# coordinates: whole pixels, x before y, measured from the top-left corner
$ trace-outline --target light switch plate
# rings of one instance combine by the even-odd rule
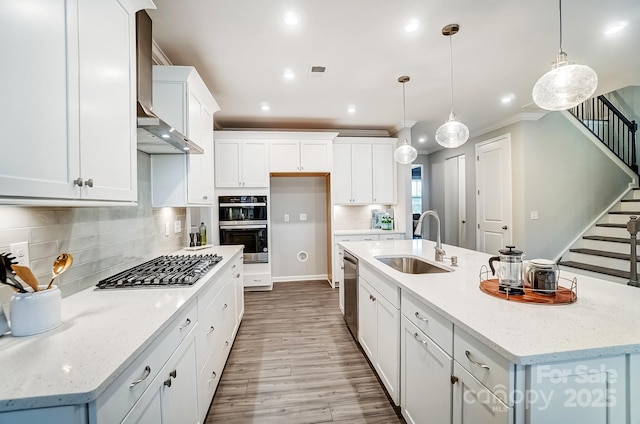
[[[169,237],[170,235],[170,224],[169,222],[165,222],[165,237]]]
[[[174,222],[174,233],[176,234],[181,232],[181,221],[177,220],[175,221]]]
[[[307,214],[303,213],[301,213],[299,217],[300,217],[300,221],[306,221],[307,219]]]
[[[530,219],[533,220],[539,220],[538,211],[531,211],[530,214]]]
[[[289,214],[284,214],[284,222],[289,222],[290,218]]]
[[[28,241],[21,242],[15,243],[10,244],[10,250],[13,255],[17,260],[19,264],[25,266],[29,266],[29,254]]]

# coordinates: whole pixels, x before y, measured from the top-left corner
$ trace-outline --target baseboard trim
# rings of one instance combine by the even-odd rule
[[[289,276],[284,276],[280,277],[272,276],[272,280],[274,283],[279,282],[294,282],[305,281],[320,280],[324,280],[329,281],[328,274],[320,274],[318,275],[311,275]]]

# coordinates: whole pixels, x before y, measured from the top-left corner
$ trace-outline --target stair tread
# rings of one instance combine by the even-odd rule
[[[630,238],[615,237],[605,236],[598,236],[592,235],[594,236],[584,236],[583,239],[588,240],[602,241],[620,243],[625,243],[630,244]],[[637,240],[636,243],[637,245]]]
[[[640,202],[640,199],[622,199],[621,202]]]
[[[610,211],[609,214],[622,215],[640,215],[640,211]]]
[[[571,252],[589,255],[596,256],[611,258],[616,259],[620,259],[630,261],[630,254],[620,253],[616,252],[612,252],[594,249],[580,248],[573,248],[569,250]],[[639,263],[640,261],[640,257],[637,257]]]
[[[623,271],[615,269],[604,267],[588,264],[572,261],[561,261],[559,265],[599,273],[627,279],[630,277],[630,273],[627,271]]]
[[[596,224],[596,227],[600,227],[617,228],[625,228],[626,230],[627,224],[608,223],[602,223],[600,224]]]

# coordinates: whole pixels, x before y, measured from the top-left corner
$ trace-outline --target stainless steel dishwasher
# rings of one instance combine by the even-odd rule
[[[345,250],[344,252],[344,319],[356,342],[358,341],[358,259]]]

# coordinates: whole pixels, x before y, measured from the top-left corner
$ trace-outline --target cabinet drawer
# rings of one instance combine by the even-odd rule
[[[361,261],[359,263],[359,276],[363,278],[377,291],[397,309],[400,309],[400,303],[399,288],[393,283],[384,278]]]
[[[403,240],[405,237],[404,233],[391,233],[389,234],[380,234],[379,236],[379,240]]]
[[[454,361],[453,368],[453,374],[457,379],[453,386],[452,400],[453,408],[453,423],[466,423],[507,424],[514,422],[514,408],[510,407],[488,389],[458,363]],[[559,421],[541,421],[544,422],[570,422],[561,420]]]
[[[232,284],[235,278],[230,278],[219,293],[199,319],[196,340],[196,349],[198,368],[200,370],[204,364],[205,360],[215,348],[215,346],[223,344],[224,340],[228,340],[235,326],[235,317],[233,311],[235,303],[235,295]]]
[[[180,313],[178,317],[171,322],[168,327],[156,341],[137,358],[96,401],[96,411],[98,422],[120,422],[140,397],[182,341],[196,325],[196,302],[192,302],[186,306],[184,311]]]
[[[198,294],[197,303],[198,301],[198,319],[200,320],[204,313],[222,290],[226,281],[231,277],[232,273],[237,270],[237,265],[234,263],[220,274],[215,276],[207,281],[201,293]]]
[[[428,336],[449,355],[453,355],[453,324],[438,313],[405,291],[402,291],[401,311],[403,315],[419,328],[422,332]]]
[[[372,241],[379,240],[379,235],[375,234],[356,234],[352,235],[345,235],[335,236],[335,243],[343,242],[356,241]]]
[[[221,344],[215,346],[215,348],[210,354],[204,366],[198,376],[198,396],[200,411],[200,417],[204,416],[208,410],[217,388],[229,354],[231,349],[231,340],[221,340]]]
[[[244,281],[244,287],[259,286],[271,286],[271,274],[247,274],[245,273],[243,277]]]
[[[509,361],[461,329],[456,327],[454,333],[454,359],[472,375],[498,397],[504,402],[510,404],[507,398],[510,388],[514,388],[514,372]]]

